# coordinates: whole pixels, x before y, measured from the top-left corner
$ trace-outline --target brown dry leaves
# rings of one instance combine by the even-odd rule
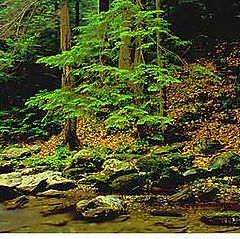
[[[87,121],[83,119],[78,119],[77,135],[81,143],[85,146],[95,146],[101,148],[109,148],[113,150],[121,146],[128,145],[132,144],[135,139],[130,133],[126,132],[127,133],[117,132],[119,133],[109,135],[107,134],[103,124],[91,124],[87,123]],[[38,141],[35,143],[41,146],[41,150],[37,157],[40,158],[46,158],[46,157],[54,154],[58,145],[62,143],[64,139],[64,133],[62,132],[58,135],[54,135],[47,141]]]
[[[198,60],[197,64],[205,67],[216,74],[221,74],[223,79],[224,80],[217,80],[207,76],[199,79],[194,79],[188,75],[188,68],[183,69],[182,73],[186,78],[182,83],[171,86],[168,90],[168,115],[176,120],[176,125],[178,128],[182,128],[185,135],[190,138],[190,141],[186,142],[184,149],[183,148],[184,153],[195,155],[195,166],[204,167],[212,159],[204,155],[199,155],[194,152],[194,147],[198,141],[204,137],[206,137],[217,140],[224,145],[223,151],[231,151],[240,154],[240,110],[238,106],[239,94],[237,88],[235,88],[238,77],[234,71],[229,70],[229,67],[240,67],[239,44],[230,50],[226,50],[227,45],[224,45],[216,48],[216,52],[212,59],[202,59]],[[180,122],[180,118],[188,112],[196,113],[199,118],[185,122]],[[212,63],[214,58],[219,57],[221,54],[226,67],[223,69],[217,70],[216,65]],[[233,101],[233,105],[229,106],[222,110],[220,102],[221,97]],[[235,120],[235,123],[223,123],[222,120],[230,116],[230,118]],[[195,63],[189,66],[195,66]]]

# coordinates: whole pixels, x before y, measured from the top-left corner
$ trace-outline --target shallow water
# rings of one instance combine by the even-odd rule
[[[160,233],[207,232],[233,232],[240,233],[240,227],[214,226],[209,226],[203,223],[199,220],[200,216],[215,211],[215,209],[209,208],[187,208],[186,212],[182,211],[183,217],[170,217],[154,216],[150,214],[148,208],[133,210],[130,213],[129,217],[123,216],[113,220],[100,223],[91,223],[79,220],[74,220],[69,213],[51,215],[47,217],[43,217],[40,212],[47,206],[56,205],[62,202],[62,199],[54,199],[32,198],[24,209],[6,210],[3,204],[0,204],[0,232],[64,232],[87,233],[93,232],[97,233],[104,232],[110,232],[141,233],[145,232]]]

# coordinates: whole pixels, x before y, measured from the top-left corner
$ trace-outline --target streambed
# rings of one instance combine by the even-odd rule
[[[116,219],[103,222],[89,222],[74,219],[71,211],[47,216],[42,216],[42,211],[49,207],[62,204],[65,199],[61,198],[40,198],[32,196],[33,197],[29,197],[29,201],[22,209],[9,210],[2,204],[0,204],[0,232],[33,232],[37,233],[44,232],[54,232],[58,233],[62,232],[85,233],[101,233],[105,232],[134,233],[142,233],[146,232],[153,233],[184,233],[229,232],[240,233],[240,226],[227,226],[207,225],[198,219],[202,216],[210,213],[220,211],[216,206],[203,206],[199,207],[193,206],[191,207],[187,206],[172,208],[181,213],[181,216],[177,215],[167,216],[152,215],[150,211],[156,210],[156,206],[142,206],[141,204],[137,203],[131,206],[128,214],[117,217]]]

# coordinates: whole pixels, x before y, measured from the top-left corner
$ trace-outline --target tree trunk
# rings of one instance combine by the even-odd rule
[[[99,0],[99,12],[105,12],[109,10],[109,0]]]
[[[80,5],[79,0],[75,0],[75,27],[78,27],[80,24],[80,12],[79,7]]]
[[[160,114],[162,116],[167,116],[166,107],[166,88],[167,87],[163,86],[160,92],[160,101],[161,99]],[[162,67],[163,69],[163,56],[161,48],[161,36],[159,32],[157,34],[157,63],[161,69]],[[156,0],[156,10],[161,10],[161,0]],[[157,14],[157,17],[160,18],[160,14]]]
[[[63,0],[60,10],[60,43],[61,51],[67,51],[71,49],[71,32],[70,25],[69,4],[69,0]],[[80,143],[76,133],[77,127],[77,119],[75,118],[73,119],[67,120],[66,124],[65,125],[64,132],[65,134],[64,143],[69,146],[70,149],[74,149],[79,147]],[[62,77],[62,89],[65,90],[72,90],[72,89],[74,85],[74,80],[70,73],[70,72],[72,68],[73,67],[68,65],[64,67]]]
[[[162,69],[163,65],[162,57],[161,42],[161,36],[159,32],[157,34],[157,62],[158,64]],[[156,0],[156,10],[161,10],[161,0]],[[160,14],[157,14],[157,18],[160,18]]]
[[[134,66],[136,66],[140,64],[144,63],[144,58],[141,47],[142,43],[141,37],[136,37],[135,41],[135,45],[134,62]],[[146,2],[146,0],[136,0],[136,4],[142,9],[144,9]]]

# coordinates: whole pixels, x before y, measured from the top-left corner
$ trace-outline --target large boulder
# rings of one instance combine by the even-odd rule
[[[16,187],[18,189],[25,193],[36,193],[34,192],[44,191],[47,185],[46,181],[48,177],[48,176],[52,176],[45,173],[38,173],[40,174],[30,175],[25,175],[21,177],[21,184]]]
[[[18,197],[22,195],[20,192],[13,188],[6,186],[0,185],[0,202],[12,199]]]
[[[99,196],[89,201],[90,200],[83,200],[78,203],[77,202],[76,209],[77,213],[82,219],[90,221],[104,221],[112,219],[125,212],[125,208],[119,196],[113,195],[108,195],[106,196]]]
[[[40,148],[39,146],[35,145],[31,147],[25,148],[27,147],[19,147],[19,145],[14,145],[16,146],[10,146],[4,149],[0,154],[0,159],[5,160],[17,159],[20,160],[25,158],[33,154],[34,153],[38,152]]]
[[[76,187],[75,181],[67,179],[62,177],[62,174],[57,172],[55,172],[50,176],[52,177],[48,177],[46,181],[47,182],[47,186],[46,188],[47,190],[52,189],[56,190],[65,191]]]
[[[115,192],[126,193],[126,194],[133,193],[133,194],[137,193],[141,193],[143,192],[143,188],[142,188],[144,181],[144,176],[145,174],[131,173],[133,174],[129,174],[118,177],[113,181],[111,186],[113,191]]]
[[[105,154],[103,154],[100,152],[90,148],[86,148],[79,151],[75,154],[73,155],[73,159],[71,163],[65,170],[67,170],[75,168],[79,168],[84,169],[85,172],[94,172],[98,171],[101,167],[103,163],[103,159],[105,158]]]
[[[89,184],[95,188],[96,188],[100,191],[104,193],[110,193],[112,191],[111,188],[111,183],[107,175],[103,174],[101,172],[99,173],[95,173],[89,174],[84,177],[81,179],[79,181],[80,184]]]
[[[59,190],[64,191],[76,187],[74,181],[64,178],[60,172],[47,171],[45,172],[29,175],[28,176],[26,170],[22,170],[21,172],[16,172],[5,174],[0,174],[0,186],[3,193],[6,191],[6,194],[8,194],[11,196],[2,196],[2,200],[8,200],[5,198],[13,198],[21,193],[25,194],[29,194],[36,193],[51,189]]]
[[[73,156],[73,161],[76,165],[77,166],[82,166],[86,165],[86,163],[94,157],[94,153],[93,150],[87,149],[83,149],[79,151]]]
[[[20,185],[22,180],[22,174],[19,172],[11,172],[13,173],[1,174],[0,175],[0,186],[5,186],[10,188],[14,188]]]
[[[89,174],[80,180],[80,182],[85,183],[89,183],[100,190],[109,193],[111,190],[112,181],[121,176],[126,175],[137,172],[137,170],[130,162],[117,160],[119,159],[110,158],[105,161],[102,167],[102,171],[95,173]]]
[[[6,161],[1,160],[0,163],[0,174],[4,174],[13,172],[14,170],[14,164],[12,162]]]
[[[217,186],[215,185],[202,184],[195,187],[193,186],[195,185],[190,186],[186,186],[181,189],[180,191],[175,194],[174,194],[169,197],[170,201],[171,202],[175,204],[175,203],[184,204],[189,203],[187,204],[192,204],[200,202],[212,202],[217,199],[217,195],[219,192],[219,190]]]
[[[118,160],[118,159],[111,158],[109,159],[108,159],[104,162],[101,173],[107,175],[110,180],[112,180],[120,176],[136,172],[137,171],[135,167],[129,162],[123,161]]]
[[[64,178],[60,172],[46,171],[47,172],[38,173],[38,174],[22,176],[22,180],[20,185],[17,188],[27,192],[33,193],[34,192],[40,192],[46,190],[52,189],[57,190],[61,190],[63,191],[76,187],[76,184],[71,180]]]

